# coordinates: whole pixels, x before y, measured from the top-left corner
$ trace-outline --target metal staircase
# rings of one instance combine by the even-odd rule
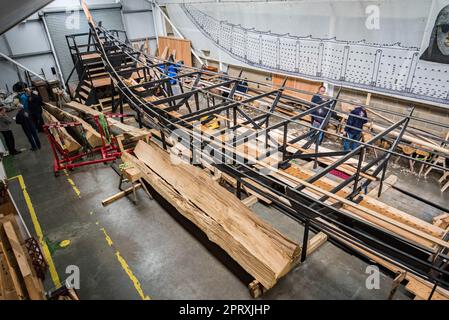
[[[111,79],[109,75],[106,71],[102,59],[93,42],[91,32],[87,33],[82,33],[67,35],[66,39],[70,52],[74,66],[66,82],[66,86],[69,87],[69,83],[76,71],[78,79],[78,84],[74,90],[69,90],[71,98],[87,105],[100,105],[102,100],[110,98],[113,94],[113,89]],[[124,66],[123,68],[135,66],[135,62],[128,57],[123,58],[118,57],[113,61],[114,65]],[[118,37],[122,34],[127,41],[126,32],[115,30],[114,33]],[[103,38],[102,40],[105,47],[108,47],[107,40]]]

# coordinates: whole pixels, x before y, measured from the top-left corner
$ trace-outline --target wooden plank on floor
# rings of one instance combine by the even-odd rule
[[[307,252],[307,256],[311,255],[314,252],[320,247],[327,241],[328,237],[325,233],[321,232],[320,232],[315,235],[308,241]]]
[[[79,150],[83,147],[69,134],[66,128],[61,127],[57,129],[55,128],[50,128],[49,130],[51,134],[55,137],[56,142],[60,145],[63,150],[67,150],[69,152],[74,152]],[[59,120],[47,111],[43,109],[43,117],[46,124],[50,124],[59,122]]]
[[[106,206],[120,199],[133,192],[133,187],[131,187],[127,189],[118,193],[103,200],[102,203],[103,206]],[[141,183],[139,183],[134,186],[134,187],[136,190],[142,187]]]

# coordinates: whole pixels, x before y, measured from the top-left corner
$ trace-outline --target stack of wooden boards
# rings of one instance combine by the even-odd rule
[[[45,300],[45,293],[41,279],[38,278],[19,226],[15,208],[9,198],[9,194],[5,192],[6,196],[2,198],[2,202],[0,205],[0,294],[0,300],[24,300],[28,299],[35,300]]]

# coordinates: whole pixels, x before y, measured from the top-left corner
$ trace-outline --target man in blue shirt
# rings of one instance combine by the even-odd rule
[[[357,106],[351,112],[346,123],[345,132],[347,137],[353,140],[360,141],[362,134],[362,129],[364,124],[368,122],[367,117],[367,113],[364,106]],[[343,147],[345,151],[354,150],[359,145],[357,142],[344,139],[343,143]]]
[[[327,107],[323,107],[316,110],[311,114],[312,120],[311,124],[315,128],[319,128],[324,120],[324,119],[328,113],[328,109],[325,108]],[[326,93],[326,88],[322,85],[321,85],[318,90],[317,94],[316,94],[312,97],[311,102],[316,103],[314,104],[320,105],[326,102],[327,101],[321,97]],[[320,132],[319,135],[318,140],[318,144],[322,144],[321,143],[324,138],[324,132]]]
[[[27,111],[29,110],[29,106],[30,96],[26,89],[25,89],[18,94],[18,98],[25,111]]]

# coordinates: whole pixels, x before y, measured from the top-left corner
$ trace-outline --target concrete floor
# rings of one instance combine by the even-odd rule
[[[68,265],[79,266],[81,274],[81,287],[79,291],[82,299],[142,299],[137,287],[132,281],[133,277],[139,281],[143,294],[155,299],[250,299],[246,284],[232,271],[234,267],[227,256],[219,253],[206,241],[200,241],[201,235],[177,213],[168,212],[157,200],[149,200],[143,190],[138,191],[139,203],[135,205],[127,199],[122,199],[105,208],[100,204],[102,200],[118,192],[118,176],[110,166],[100,165],[82,168],[70,173],[70,177],[80,192],[81,198],[77,196],[66,175],[55,178],[52,171],[52,155],[47,141],[42,134],[43,149],[38,152],[26,151],[15,157],[13,164],[18,173],[22,174],[43,231],[52,244],[68,238],[71,242],[68,248],[56,250],[53,254],[53,259],[59,275],[62,280],[68,276],[65,272]],[[367,263],[345,252],[328,242],[308,258],[306,262],[292,271],[265,295],[262,299],[387,299],[393,280],[382,273],[379,290],[368,290],[365,285]],[[302,227],[275,209],[256,203],[254,211],[291,239],[298,241],[302,236]],[[400,184],[410,190],[420,190],[421,194],[443,204],[448,203],[448,197],[440,195],[436,183],[428,181],[418,189],[416,177],[403,174]],[[35,234],[23,195],[17,180],[11,180],[10,187],[31,233]],[[436,213],[427,208],[416,208],[415,213],[428,221]],[[14,128],[18,147],[29,147],[21,131]],[[383,196],[386,202],[396,201],[390,191]],[[396,295],[396,299],[409,299],[401,289]],[[49,276],[46,282],[47,290],[53,287]],[[113,243],[108,244],[106,234]],[[398,168],[396,174],[401,174]]]

